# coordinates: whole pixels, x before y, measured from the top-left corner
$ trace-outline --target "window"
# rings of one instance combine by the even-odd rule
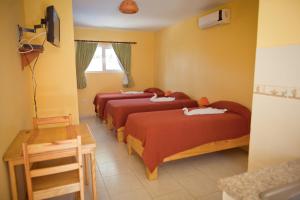
[[[114,71],[121,72],[122,70],[118,59],[113,49],[111,44],[98,44],[97,48],[93,57],[87,69],[86,70],[87,74],[89,72],[97,72]]]

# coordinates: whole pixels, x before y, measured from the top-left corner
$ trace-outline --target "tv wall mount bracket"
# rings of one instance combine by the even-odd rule
[[[18,25],[19,41],[21,41],[23,36],[23,33],[28,32],[32,33],[36,33],[38,31],[36,30],[42,28],[46,27],[47,23],[46,24],[46,19],[41,19],[41,23],[37,25],[34,25],[34,28],[29,28],[23,27],[19,25]]]

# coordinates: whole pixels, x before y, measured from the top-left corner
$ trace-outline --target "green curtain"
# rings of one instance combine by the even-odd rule
[[[82,89],[86,88],[87,84],[86,83],[85,71],[90,63],[96,50],[98,44],[96,43],[90,42],[78,41],[76,44],[76,67],[77,83],[77,87],[78,89]]]
[[[128,87],[132,86],[131,70],[131,44],[119,43],[113,43],[112,46],[119,60],[121,65],[124,72],[124,76],[123,85],[124,87]]]

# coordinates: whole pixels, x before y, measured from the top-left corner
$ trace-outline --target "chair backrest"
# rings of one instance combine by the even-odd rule
[[[50,117],[44,118],[33,118],[33,127],[36,129],[40,126],[54,124],[62,124],[71,125],[72,123],[72,116],[70,113],[69,115],[63,116]]]
[[[82,164],[81,140],[81,136],[77,136],[77,138],[68,140],[56,141],[51,143],[31,144],[23,143],[22,147],[23,149],[23,154],[25,170],[27,188],[28,198],[29,200],[34,199],[42,199],[57,196],[64,194],[70,193],[71,190],[80,191],[81,200],[85,198],[83,196],[84,192]],[[62,173],[62,179],[64,179],[63,173],[66,172],[74,171],[77,170],[79,171],[74,174],[78,175],[78,182],[77,179],[74,185],[70,189],[70,184],[66,190],[60,189],[58,193],[54,190],[52,193],[43,191],[33,191],[33,178],[39,178],[43,177]],[[63,158],[62,161],[69,157],[73,157],[72,162],[64,163],[59,163],[55,165],[48,166],[41,168],[32,168],[36,162],[37,165],[41,162],[50,162],[57,159]],[[63,188],[63,186],[60,187]]]

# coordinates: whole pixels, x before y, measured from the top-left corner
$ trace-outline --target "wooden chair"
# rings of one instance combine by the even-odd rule
[[[59,141],[51,143],[34,144],[28,145],[27,143],[23,143],[23,152],[25,171],[27,188],[28,198],[29,200],[44,199],[50,198],[76,192],[80,196],[80,200],[84,200],[84,186],[82,164],[81,137],[79,136],[75,139]],[[63,158],[65,160],[69,160],[69,162],[64,162],[63,164],[55,162]],[[75,158],[73,159],[67,159],[69,158]]]
[[[33,118],[33,125],[34,129],[38,129],[41,126],[49,125],[54,124],[59,124],[72,125],[72,116],[70,113],[69,115],[61,116],[52,117],[42,118]],[[84,170],[85,176],[85,182],[87,186],[89,181],[88,162],[88,157],[86,156],[84,156],[84,160],[85,166]]]
[[[61,124],[72,125],[72,115],[70,114],[66,116],[60,116],[44,118],[33,118],[33,126],[36,130],[40,126],[54,124]]]

